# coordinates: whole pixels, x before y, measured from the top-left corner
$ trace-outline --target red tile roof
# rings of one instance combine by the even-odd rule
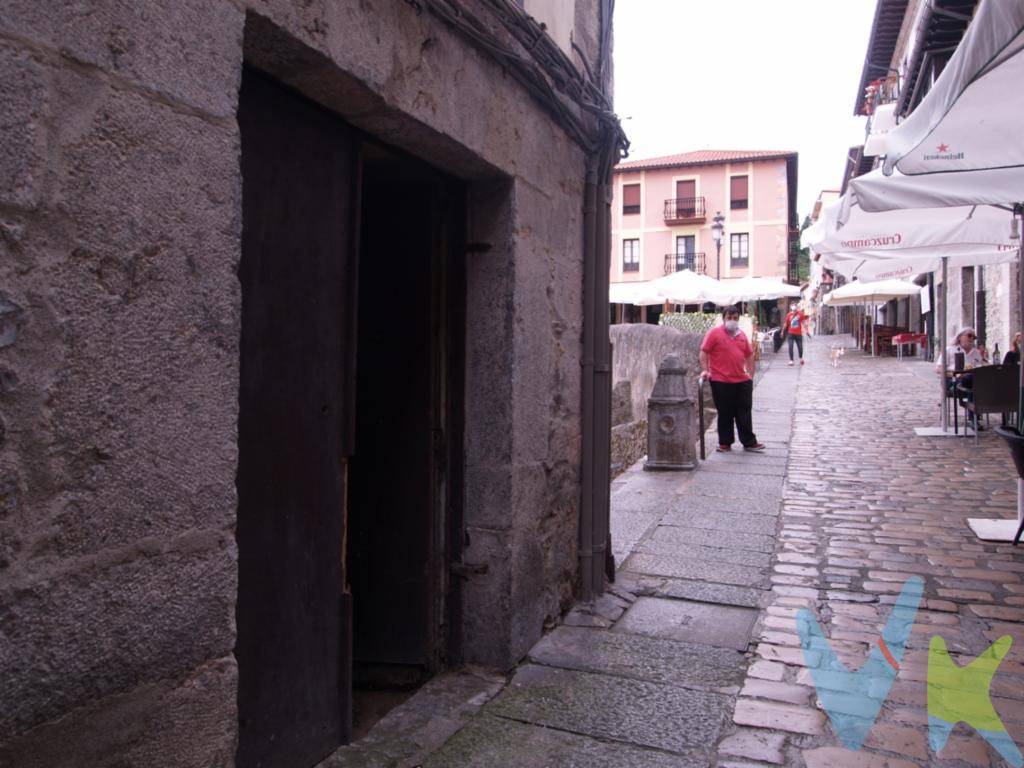
[[[614,171],[641,170],[711,164],[757,160],[795,158],[797,153],[792,151],[768,150],[735,151],[731,150],[700,150],[691,152],[648,159],[628,160],[620,163],[615,167]]]

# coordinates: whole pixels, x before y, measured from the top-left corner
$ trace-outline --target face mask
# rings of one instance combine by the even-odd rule
[[[723,322],[727,331],[731,334],[735,334],[739,327],[738,320],[727,320]]]
[[[791,305],[790,308],[791,311],[795,311],[797,310],[797,306],[795,305]]]

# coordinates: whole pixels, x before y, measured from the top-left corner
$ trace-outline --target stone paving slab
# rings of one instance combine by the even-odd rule
[[[763,589],[733,585],[712,583],[696,580],[669,578],[623,572],[617,577],[624,583],[628,583],[638,596],[665,597],[718,604],[752,608],[759,607],[767,595]]]
[[[742,654],[727,648],[717,648],[653,636],[561,626],[543,638],[531,651],[528,658],[535,663],[568,669],[606,674],[673,686],[736,692],[745,675],[747,660]]]
[[[692,560],[681,557],[645,554],[640,552],[634,552],[625,561],[621,567],[625,571],[648,575],[700,580],[711,582],[752,587],[757,586],[767,587],[767,569],[712,561]]]
[[[770,463],[763,460],[763,455],[758,455],[758,462],[749,462],[740,468],[736,463],[716,462],[708,462],[702,466],[702,472],[719,473],[727,476],[722,482],[730,482],[730,476],[740,470],[745,476],[772,477],[780,479],[785,476],[785,463]]]
[[[734,446],[734,450],[726,453],[718,453],[715,449],[715,444],[707,442],[707,458],[700,466],[700,471],[708,471],[725,467],[737,472],[751,468],[764,467],[785,470],[788,463],[788,455],[767,451],[760,453],[753,453],[741,451]]]
[[[727,483],[719,473],[705,472],[698,473],[687,487],[687,494],[704,495],[742,499],[748,504],[758,505],[781,500],[783,487],[782,477],[768,478],[752,476],[739,471],[727,477]],[[759,457],[755,454],[750,457],[754,462]]]
[[[623,561],[649,530],[656,525],[662,514],[655,512],[630,511],[617,513],[612,519],[611,524],[612,552],[617,564]]]
[[[640,597],[627,611],[614,627],[615,632],[631,633],[743,651],[747,649],[757,614],[755,610],[674,599]]]
[[[510,685],[485,708],[489,714],[607,740],[684,754],[709,753],[721,733],[732,707],[732,697],[722,694],[681,688],[622,678],[528,664],[519,668]]]
[[[698,545],[717,548],[728,547],[734,550],[745,550],[763,553],[769,555],[775,552],[775,539],[770,535],[735,532],[731,532],[728,538],[724,539],[721,534],[712,529],[690,528],[668,525],[660,525],[652,531],[646,543],[656,541],[682,545]]]
[[[722,545],[729,542],[719,542],[719,546],[707,546],[688,544],[657,537],[657,531],[654,535],[646,538],[637,544],[633,551],[635,553],[668,556],[694,560],[736,564],[765,569],[769,568],[772,558],[771,554],[739,548],[730,548]],[[657,530],[678,530],[678,528],[663,526]]]
[[[461,731],[438,752],[423,763],[423,768],[506,768],[515,766],[521,768],[623,768],[630,766],[649,768],[706,768],[709,760],[705,755],[686,756],[588,737],[552,728],[532,725],[496,717],[484,716],[471,723]]]
[[[316,768],[390,768],[398,764],[417,765],[424,756],[439,748],[494,696],[499,693],[505,682],[502,676],[473,668],[446,671],[430,680],[402,705],[394,709],[376,723],[365,738],[353,744],[342,747],[319,764]]]
[[[668,510],[663,514],[662,521],[666,520],[673,513],[683,510],[699,510],[715,513],[725,513],[763,515],[778,515],[781,508],[782,498],[773,495],[761,500],[745,499],[723,494],[711,494],[697,492],[685,494],[679,494]],[[766,479],[766,483],[774,483],[774,479]]]
[[[617,513],[640,512],[647,514],[661,514],[671,506],[675,499],[675,494],[672,488],[637,489],[629,485],[615,492],[612,497],[612,504]]]
[[[764,535],[773,535],[778,525],[776,514],[765,514],[712,511],[702,509],[691,500],[687,500],[676,507],[661,518],[661,526],[678,526],[719,531],[728,534],[734,531]]]

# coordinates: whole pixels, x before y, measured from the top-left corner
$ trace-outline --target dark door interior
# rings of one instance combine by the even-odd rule
[[[344,486],[352,384],[352,290],[357,147],[354,133],[338,118],[247,68],[243,75],[239,111],[243,182],[243,224],[241,265],[242,321],[239,405],[237,658],[239,667],[239,739],[237,766],[312,766],[347,739],[350,717],[348,665],[350,625],[343,573]]]
[[[443,659],[446,582],[446,522],[449,516],[446,487],[452,395],[449,383],[456,355],[452,354],[452,302],[463,298],[450,288],[458,271],[452,263],[453,233],[460,225],[461,192],[456,182],[417,160],[382,147],[364,146],[361,225],[356,450],[351,463],[347,547],[348,576],[353,598],[354,681],[359,691],[410,691],[431,675]],[[367,699],[357,692],[356,708]]]

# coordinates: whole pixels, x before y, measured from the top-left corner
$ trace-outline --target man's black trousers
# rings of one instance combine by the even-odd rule
[[[717,382],[712,380],[710,384],[714,403],[718,413],[717,422],[719,445],[731,445],[735,438],[734,425],[739,434],[740,443],[744,446],[752,446],[758,443],[752,427],[752,402],[753,380],[737,383]]]

